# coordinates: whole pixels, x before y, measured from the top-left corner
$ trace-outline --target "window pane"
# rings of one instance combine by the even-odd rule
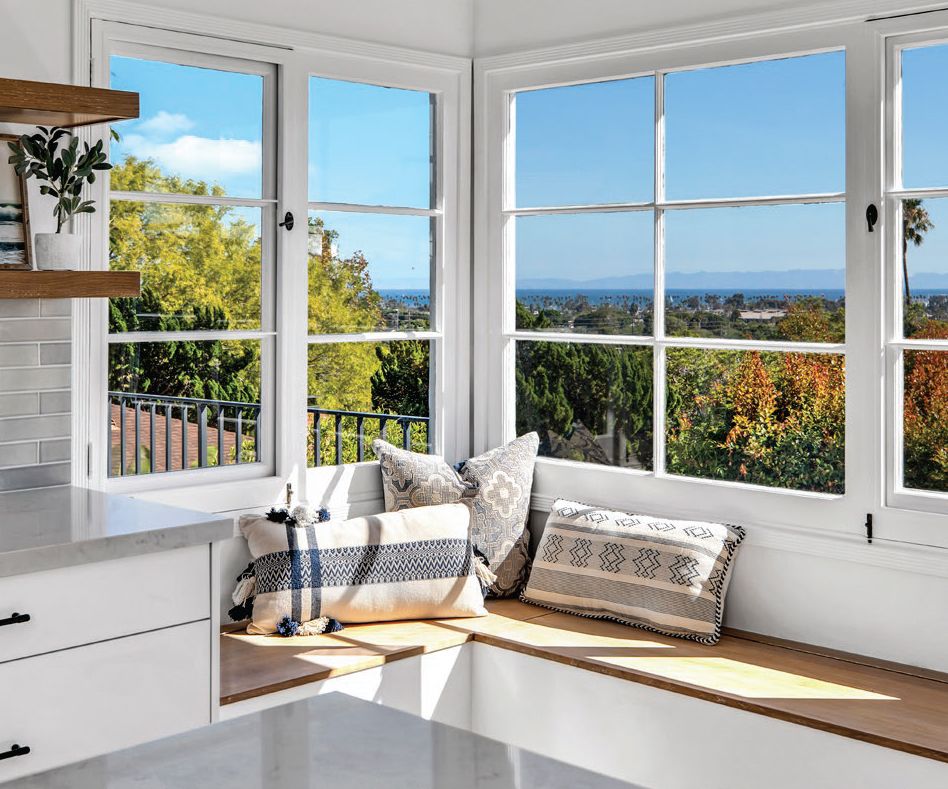
[[[840,355],[669,349],[667,356],[667,385],[666,462],[669,473],[716,480],[737,481],[767,486],[839,494],[844,490],[845,372],[844,358]]]
[[[426,330],[430,328],[430,291],[433,221],[427,217],[341,212],[324,212],[309,214],[309,333],[347,333],[382,330]]]
[[[688,199],[835,192],[845,189],[844,168],[845,53],[835,52],[667,74],[665,78],[666,181],[667,199]]]
[[[109,475],[136,474],[136,455],[139,473],[145,473],[252,462],[259,460],[258,423],[260,411],[260,343],[256,341],[171,341],[109,345],[109,388],[110,424]]]
[[[110,331],[255,330],[261,327],[261,208],[131,202],[118,200],[110,204],[110,270],[139,270],[142,275],[142,293],[140,298],[112,299],[110,311]]]
[[[121,140],[111,142],[112,189],[143,191],[212,194],[260,198],[262,194],[262,146],[263,80],[262,76],[114,56],[110,60],[111,88],[138,92],[140,96],[140,118],[112,125]]]
[[[522,92],[515,97],[516,139],[516,203],[518,207],[645,202],[652,200],[654,181],[654,81],[652,77],[638,78]]]
[[[544,456],[638,469],[652,469],[652,348],[639,347],[531,341],[516,343],[516,426],[518,435],[535,430],[540,434],[540,454]]]
[[[652,211],[619,213],[593,213],[516,217],[516,274],[517,328],[527,330],[605,334],[652,334],[654,220]]]
[[[665,216],[666,279],[666,333],[671,336],[714,337],[821,342],[843,342],[845,329],[845,205],[829,204],[721,208],[666,211]]]
[[[346,343],[314,344],[309,346],[308,387],[308,466],[375,460],[370,444],[375,438],[382,437],[395,444],[420,452],[430,451],[428,422],[429,410],[430,342],[409,340],[375,343]]]
[[[942,336],[938,333],[948,325],[948,198],[935,199],[908,199],[902,201],[902,235],[901,239],[903,326],[904,336],[908,338],[929,338]]]
[[[931,351],[905,350],[904,355],[903,439],[903,483],[905,487],[930,491],[948,492],[948,351]],[[948,340],[948,323],[931,337]]]
[[[433,97],[430,93],[313,77],[310,81],[309,108],[309,200],[314,201],[429,208],[434,206],[432,193],[433,175],[432,125],[433,121]]]
[[[902,125],[902,176],[906,187],[932,187],[948,185],[948,152],[944,144],[944,129],[948,119],[948,86],[945,81],[945,75],[948,71],[948,46],[942,45],[903,50],[901,63]]]

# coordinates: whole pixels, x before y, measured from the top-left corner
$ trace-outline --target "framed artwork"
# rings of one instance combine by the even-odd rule
[[[30,228],[26,180],[15,172],[14,166],[7,162],[10,152],[7,142],[14,142],[19,138],[11,135],[0,135],[0,268],[11,269],[33,269],[32,236]]]

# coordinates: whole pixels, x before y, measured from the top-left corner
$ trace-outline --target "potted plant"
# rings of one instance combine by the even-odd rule
[[[76,264],[79,254],[79,239],[73,233],[63,232],[64,225],[76,214],[95,212],[94,203],[90,200],[82,200],[81,189],[87,183],[95,183],[96,172],[111,169],[101,139],[92,146],[85,142],[84,149],[80,154],[78,138],[65,129],[57,127],[37,127],[37,133],[22,136],[15,142],[8,143],[12,153],[8,160],[18,174],[28,179],[34,177],[41,181],[40,193],[56,199],[53,211],[57,224],[56,233],[35,233],[34,253],[37,269],[68,269]]]

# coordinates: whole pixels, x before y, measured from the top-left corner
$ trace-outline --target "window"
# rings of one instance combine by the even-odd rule
[[[436,451],[452,460],[470,456],[470,311],[467,206],[470,114],[470,60],[429,55],[322,36],[285,48],[140,26],[142,12],[130,9],[114,21],[92,19],[91,36],[77,38],[77,46],[92,57],[92,83],[140,93],[141,118],[114,125],[111,184],[95,183],[92,196],[110,208],[88,217],[87,267],[140,270],[144,289],[140,298],[79,302],[76,321],[89,335],[88,365],[76,362],[77,445],[87,445],[89,484],[116,492],[148,491],[163,500],[199,509],[253,507],[280,499],[288,482],[299,497],[339,507],[374,502],[381,494],[370,445],[377,436],[419,452]],[[88,137],[107,136],[105,128],[91,127]]]
[[[435,243],[443,217],[438,192],[435,141],[437,102],[432,93],[316,77],[309,82],[308,250],[309,314],[307,461],[311,467],[375,459],[368,447],[378,437],[424,452],[432,447],[430,392],[431,347],[441,339],[432,284],[437,265]]]
[[[890,428],[890,498],[895,505],[944,507],[948,490],[948,246],[948,160],[943,149],[943,106],[946,95],[945,76],[948,72],[948,44],[932,41],[929,33],[890,41],[889,59],[891,118],[887,207],[894,229],[887,254],[888,313],[889,317],[887,352],[892,406]]]
[[[109,268],[142,272],[141,298],[112,300],[109,306],[108,403],[109,433],[106,460],[108,477],[252,464],[271,465],[267,389],[272,383],[274,336],[273,295],[275,191],[272,162],[273,68],[220,58],[209,59],[136,48],[136,56],[114,54],[109,61],[112,87],[140,92],[141,118],[116,124],[110,153]]]
[[[543,456],[654,473],[829,494],[845,491],[845,57],[842,50],[714,67],[659,71],[629,78],[511,92],[504,246],[514,273],[506,307],[513,315],[515,420],[517,431],[538,430]]]

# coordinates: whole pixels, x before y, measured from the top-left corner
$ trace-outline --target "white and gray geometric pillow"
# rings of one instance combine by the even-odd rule
[[[439,456],[416,453],[396,447],[378,438],[372,446],[380,460],[386,511],[392,512],[410,508],[460,502],[462,496],[475,494],[472,487],[461,480],[455,470]]]
[[[666,519],[607,510],[567,500],[555,501],[538,547],[530,576],[521,600],[552,609],[598,619],[607,619],[668,635],[690,639],[707,644],[716,644],[721,634],[725,598],[736,551],[745,534],[741,527],[718,523]]]
[[[529,534],[526,529],[531,497],[534,467],[539,441],[535,432],[462,463],[458,472],[439,457],[408,452],[380,440],[373,441],[373,448],[379,457],[387,511],[459,501],[467,505],[471,513],[471,538],[475,548],[486,560],[489,568],[498,577],[489,590],[493,596],[504,597],[516,595],[525,582],[529,564]]]

